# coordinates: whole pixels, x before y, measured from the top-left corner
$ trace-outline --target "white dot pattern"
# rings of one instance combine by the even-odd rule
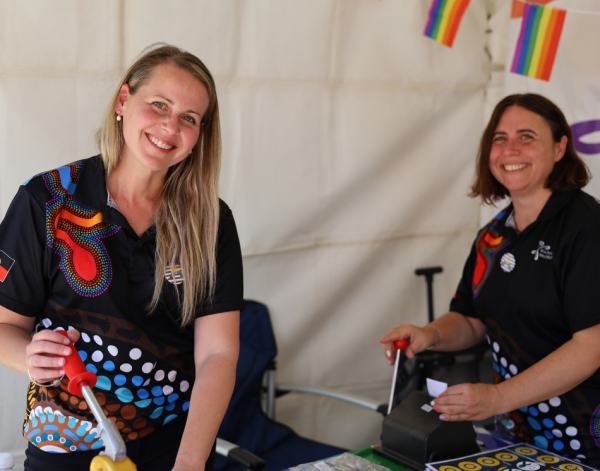
[[[575,439],[570,441],[570,445],[573,450],[579,450],[581,446],[580,442],[577,440]]]
[[[153,368],[153,364],[149,362],[147,363],[145,363],[142,367],[142,371],[147,374],[151,372]]]
[[[132,371],[132,367],[130,364],[126,363],[120,366],[120,370],[127,373]]]
[[[134,360],[136,360],[140,358],[142,353],[140,349],[136,348],[133,348],[129,353],[130,358]]]
[[[42,325],[43,323],[44,327],[49,328],[52,324],[51,320],[47,318],[46,318],[42,320]]]
[[[555,397],[549,400],[550,405],[554,407],[558,407],[561,403],[561,402],[560,398],[556,397]]]
[[[563,434],[562,433],[559,429],[553,429],[552,432],[554,436],[558,438],[562,438]]]
[[[494,342],[493,345],[493,349],[495,352],[499,352],[500,348],[498,343],[496,342]]]
[[[546,413],[549,412],[550,409],[548,405],[547,404],[542,402],[543,403],[538,404],[538,408],[542,413]]]
[[[85,333],[81,333],[81,338],[85,341],[83,342],[89,343],[91,339],[90,339],[89,335]]]
[[[511,364],[509,367],[509,369],[512,374],[513,375],[517,375],[518,371],[517,367],[515,365]]]
[[[150,379],[149,377],[143,384],[143,386],[147,386],[149,385],[151,380]]]
[[[556,422],[560,424],[565,424],[567,421],[566,417],[564,415],[560,414],[555,417]]]
[[[97,336],[99,335],[94,335],[94,337],[93,338],[96,343],[101,346],[102,344],[103,346],[103,342],[101,338],[101,337]]]
[[[164,371],[162,370],[157,370],[154,377],[156,381],[161,381],[164,379],[165,375]]]
[[[169,381],[171,382],[175,381],[177,375],[177,371],[173,370],[169,372],[168,377]]]
[[[185,381],[182,381],[180,385],[180,388],[181,392],[186,392],[189,388],[189,382]]]
[[[168,395],[172,394],[174,390],[170,385],[167,385],[163,387],[163,391],[164,395]]]
[[[115,346],[111,345],[107,348],[109,353],[113,356],[117,356],[118,354],[118,348]]]
[[[571,426],[569,426],[568,428],[567,426],[566,433],[567,435],[573,437],[577,435],[577,430],[575,427]]]
[[[103,357],[103,353],[101,351],[97,350],[92,355],[92,359],[94,362],[98,362],[102,361]]]
[[[506,358],[502,357],[500,360],[500,364],[504,367],[506,368],[508,364]]]

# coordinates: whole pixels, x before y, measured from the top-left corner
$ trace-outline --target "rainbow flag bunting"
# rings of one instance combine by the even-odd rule
[[[542,80],[549,81],[560,39],[567,11],[544,6],[527,3],[524,9],[522,25],[512,65],[511,72]]]
[[[452,47],[456,34],[464,13],[470,1],[471,0],[433,0],[429,13],[429,19],[424,32],[424,35],[431,38],[444,45]]]

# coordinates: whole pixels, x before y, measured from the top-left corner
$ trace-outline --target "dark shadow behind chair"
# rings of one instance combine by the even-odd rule
[[[261,408],[261,396],[263,392],[263,374],[272,367],[277,352],[277,348],[267,307],[260,303],[246,300],[246,306],[240,317],[240,355],[237,368],[236,386],[233,395],[217,436],[262,458],[266,463],[265,471],[278,471],[303,463],[315,461],[339,454],[347,450],[330,446],[299,436],[288,427],[268,418]],[[217,455],[214,467],[215,471],[234,471],[244,469],[239,463],[223,456]]]

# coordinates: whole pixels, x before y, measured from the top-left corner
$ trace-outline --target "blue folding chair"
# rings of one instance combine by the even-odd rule
[[[217,455],[214,467],[215,471],[235,471],[244,468],[253,470],[278,471],[300,464],[319,460],[340,454],[347,450],[331,446],[301,437],[288,427],[273,420],[275,395],[292,391],[305,392],[337,398],[377,411],[385,411],[385,406],[353,395],[341,394],[327,390],[287,386],[276,386],[274,380],[275,360],[277,348],[267,307],[263,304],[252,301],[246,301],[246,306],[240,317],[240,354],[237,369],[237,375],[234,393],[218,434],[217,447]]]

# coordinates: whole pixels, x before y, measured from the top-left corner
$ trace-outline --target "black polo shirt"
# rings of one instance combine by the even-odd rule
[[[512,203],[480,231],[474,243],[450,310],[482,320],[485,324],[493,356],[497,383],[510,378],[539,361],[571,339],[574,333],[600,323],[600,203],[581,190],[563,194],[553,193],[535,222],[517,235],[514,226]],[[561,396],[497,417],[497,431],[598,467],[600,463],[600,432],[598,425],[600,397],[600,373],[596,373],[571,391]]]
[[[153,294],[156,246],[154,226],[138,237],[122,214],[109,202],[102,159],[97,156],[36,176],[21,186],[0,227],[0,305],[25,316],[37,318],[35,330],[76,328],[82,333],[76,347],[88,370],[97,374],[98,382],[94,390],[107,415],[113,419],[126,441],[144,437],[187,412],[195,375],[193,326],[180,328],[177,290],[185,290],[185,274],[178,269],[165,274],[166,280],[158,307],[151,315],[147,309]],[[24,425],[24,436],[33,444],[46,451],[63,452],[97,449],[103,446],[92,415],[83,399],[69,394],[66,378],[59,388],[40,388],[31,383],[27,399],[27,414]],[[197,307],[196,317],[243,309],[243,281],[241,252],[234,220],[230,208],[221,200],[217,255],[217,284],[214,299]]]

